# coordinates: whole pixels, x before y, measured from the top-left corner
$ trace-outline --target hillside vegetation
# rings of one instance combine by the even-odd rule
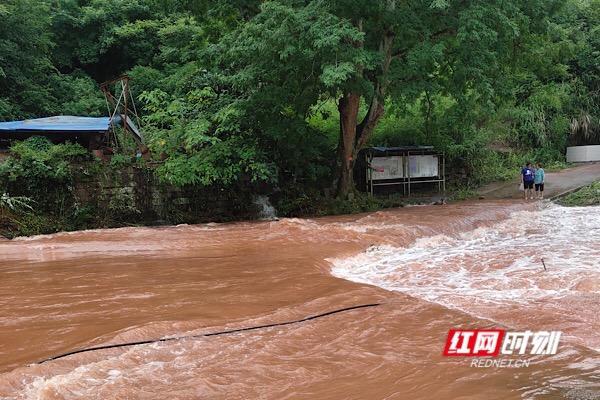
[[[355,190],[351,172],[359,149],[369,145],[433,145],[447,154],[451,182],[462,189],[511,176],[526,159],[560,167],[567,143],[600,143],[600,0],[496,0],[484,1],[422,0],[403,2],[395,0],[211,0],[4,0],[0,6],[0,121],[62,114],[106,116],[106,105],[97,84],[124,74],[129,74],[151,153],[159,163],[156,172],[165,185],[269,193],[284,214],[292,214],[327,194],[343,201]],[[0,182],[11,182],[9,196],[34,196],[30,185],[14,183],[23,172],[9,170],[13,162],[0,168]],[[39,171],[41,183],[49,171]]]

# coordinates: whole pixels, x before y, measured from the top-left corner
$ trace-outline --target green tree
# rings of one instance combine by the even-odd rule
[[[0,4],[0,119],[9,119],[34,115],[40,110],[49,109],[52,105],[51,91],[46,80],[47,75],[52,73],[52,65],[49,58],[49,52],[52,45],[50,30],[49,8],[47,4],[34,0],[8,0]]]
[[[133,78],[134,93],[143,115],[152,152],[164,161],[158,172],[167,182],[254,190],[263,184],[308,191],[319,189],[334,180],[338,195],[343,198],[353,189],[352,171],[359,150],[370,143],[433,144],[445,150],[454,166],[472,174],[500,158],[490,147],[496,146],[520,152],[538,151],[542,160],[561,158],[570,129],[577,144],[600,140],[599,0],[534,1],[380,0],[5,0],[0,6],[0,120],[56,114],[106,115],[106,106],[97,86],[100,81],[127,73]]]
[[[213,53],[218,66],[234,87],[243,89],[243,103],[252,106],[252,116],[262,128],[271,119],[294,116],[305,119],[320,99],[331,98],[336,101],[339,114],[339,128],[337,194],[344,198],[353,188],[352,171],[358,152],[369,140],[385,112],[386,98],[399,100],[419,97],[425,91],[451,93],[463,107],[474,103],[487,104],[494,100],[494,89],[503,72],[503,66],[511,60],[515,43],[535,29],[544,29],[544,24],[536,22],[554,6],[549,2],[501,1],[479,2],[429,1],[401,2],[394,0],[378,1],[344,0],[339,1],[272,1],[263,3],[259,14],[223,40]]]

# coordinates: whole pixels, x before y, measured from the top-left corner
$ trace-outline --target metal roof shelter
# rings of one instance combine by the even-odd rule
[[[113,118],[107,117],[102,117],[55,116],[51,117],[7,122],[0,122],[0,147],[8,148],[11,142],[26,139],[33,136],[43,136],[54,142],[60,143],[69,141],[78,143],[90,150],[98,149],[109,142],[110,138],[110,133],[113,127],[121,123],[121,117],[117,116]]]
[[[33,136],[46,136],[51,140],[59,142],[70,141],[78,142],[89,149],[97,148],[110,141],[110,134],[115,126],[122,125],[125,120],[127,130],[133,133],[135,139],[142,143],[142,136],[138,129],[130,118],[125,119],[120,114],[110,117],[55,116],[44,118],[5,122],[0,122],[0,141],[5,142],[9,142],[15,140],[23,140]]]
[[[372,147],[361,150],[357,160],[356,181],[364,184],[363,188],[373,196],[375,187],[392,186],[402,186],[404,194],[410,195],[413,184],[430,183],[437,183],[439,192],[445,192],[445,155],[435,150],[433,146],[403,146],[401,147]]]
[[[101,117],[97,118],[89,117],[65,116],[55,116],[53,117],[6,122],[0,122],[0,134],[10,134],[22,132],[78,132],[83,133],[87,132],[94,133],[98,133],[107,132],[111,127],[111,118],[107,117]],[[117,117],[118,121],[113,121],[120,124],[120,117]]]
[[[372,147],[364,149],[364,151],[369,152],[375,154],[394,155],[401,154],[412,151],[414,152],[423,151],[430,151],[434,150],[434,146],[400,146],[396,147]]]

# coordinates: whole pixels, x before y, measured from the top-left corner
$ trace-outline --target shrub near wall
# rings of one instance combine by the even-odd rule
[[[4,227],[4,234],[10,236],[21,234],[27,235],[43,233],[66,229],[77,205],[73,190],[74,185],[73,162],[86,160],[90,157],[86,150],[77,144],[66,144],[54,145],[44,137],[33,137],[25,141],[14,143],[11,148],[10,157],[0,164],[0,183],[3,193],[11,197],[23,197],[30,200],[31,210],[23,210],[13,213],[12,223]]]
[[[160,181],[156,176],[155,170],[159,164],[147,164],[142,160],[123,155],[115,155],[110,162],[101,162],[93,158],[87,151],[77,144],[53,144],[44,138],[35,137],[12,145],[9,158],[0,164],[0,194],[6,198],[26,201],[30,207],[18,207],[13,210],[1,206],[0,234],[9,237],[86,229],[140,225],[217,222],[254,218],[256,214],[252,199],[252,191],[249,187],[224,190],[212,187],[197,186],[175,187]]]

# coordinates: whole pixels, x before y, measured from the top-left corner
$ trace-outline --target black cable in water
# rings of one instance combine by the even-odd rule
[[[224,335],[266,328],[296,324],[332,315],[338,313],[364,308],[379,306],[382,303],[371,303],[338,309],[324,313],[306,317],[302,319],[284,322],[241,328],[203,334],[184,336],[161,338],[157,339],[106,345],[76,350],[72,351],[48,358],[43,360],[36,363],[41,364],[66,357],[71,355],[88,352],[107,349],[134,346],[155,343],[205,337]]]

